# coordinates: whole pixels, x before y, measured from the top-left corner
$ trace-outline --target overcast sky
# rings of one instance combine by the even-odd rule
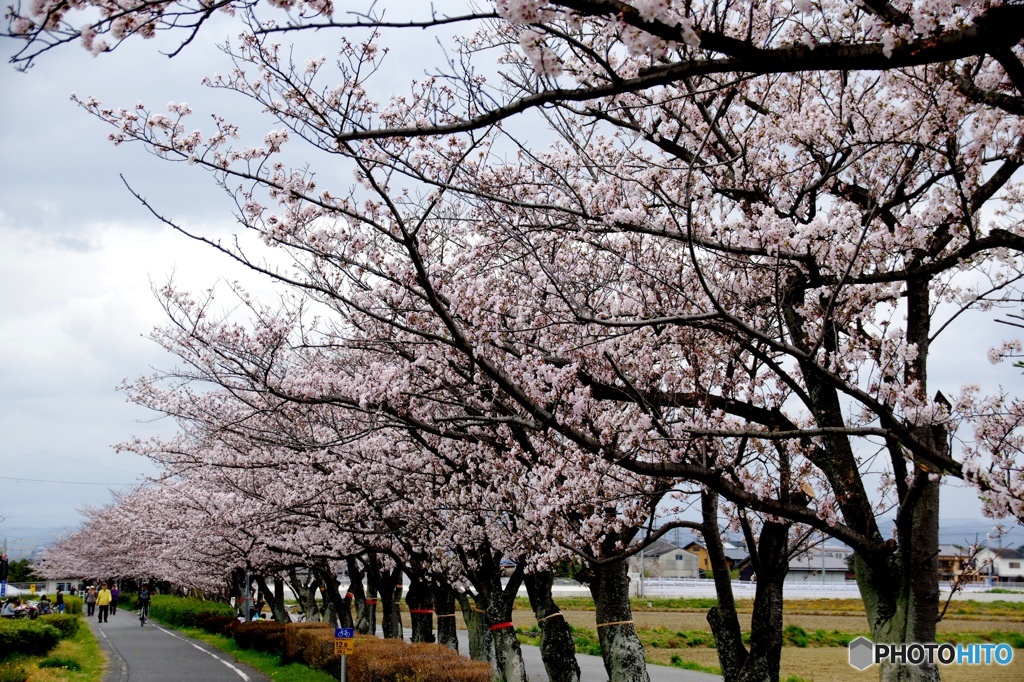
[[[26,75],[5,64],[13,45],[0,40],[0,160],[0,430],[0,540],[13,548],[36,543],[52,529],[78,525],[81,506],[108,504],[112,490],[134,485],[155,470],[142,458],[113,452],[112,445],[130,437],[170,432],[171,426],[132,406],[114,389],[122,381],[174,363],[144,336],[163,318],[150,289],[170,277],[192,288],[206,288],[217,276],[246,277],[223,259],[161,225],[131,197],[118,176],[122,174],[161,210],[210,234],[230,234],[234,229],[229,205],[203,172],[157,160],[136,145],[115,147],[106,140],[106,127],[76,107],[68,98],[73,91],[115,106],[130,106],[141,100],[161,108],[168,101],[186,101],[198,112],[228,113],[237,100],[199,86],[202,77],[228,68],[224,56],[211,45],[229,36],[230,28],[221,21],[174,61],[161,56],[154,41],[130,41],[115,53],[96,58],[74,45],[46,54]],[[1024,378],[1006,367],[993,367],[985,361],[985,352],[1006,329],[980,320],[965,333],[938,344],[931,384],[951,394],[966,380],[1020,385]],[[981,519],[972,493],[952,490],[944,499],[944,516]],[[387,75],[397,83],[423,74],[423,60],[397,59],[390,63],[411,65],[409,73],[394,71]]]

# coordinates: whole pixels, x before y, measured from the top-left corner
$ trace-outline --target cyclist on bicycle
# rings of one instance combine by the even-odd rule
[[[146,584],[139,587],[138,598],[138,606],[140,622],[140,625],[144,625],[147,618],[150,603],[151,595],[150,589]]]

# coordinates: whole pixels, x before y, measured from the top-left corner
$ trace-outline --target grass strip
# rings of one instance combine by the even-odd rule
[[[301,663],[290,663],[282,666],[281,656],[253,650],[242,649],[233,638],[224,635],[212,634],[198,628],[168,626],[164,626],[180,632],[185,636],[203,641],[263,673],[276,682],[334,682],[336,678],[323,672],[314,670]]]

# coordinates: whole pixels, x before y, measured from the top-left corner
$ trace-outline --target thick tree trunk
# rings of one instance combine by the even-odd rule
[[[319,608],[315,596],[317,581],[311,572],[304,580],[299,577],[293,568],[288,570],[288,574],[291,588],[296,597],[300,607],[304,614],[307,622],[320,622],[321,618]]]
[[[459,603],[467,628],[469,644],[469,655],[472,660],[480,661],[493,662],[494,658],[489,626],[485,610],[479,608],[473,599],[468,594],[460,593],[455,596]]]
[[[701,491],[702,517],[702,534],[712,567],[712,573],[718,600],[718,604],[710,609],[707,615],[707,619],[716,643],[716,648],[724,679],[731,682],[737,680],[746,663],[749,654],[742,640],[742,634],[735,606],[730,573],[718,527],[718,495],[709,491]]]
[[[291,621],[285,605],[283,586],[283,581],[276,578],[274,580],[274,587],[272,590],[263,576],[257,574],[256,579],[261,595],[264,595],[267,602],[271,610],[274,620],[280,623],[287,623]]]
[[[531,605],[538,623],[541,635],[540,649],[543,662],[550,682],[579,682],[581,678],[580,670],[575,654],[575,644],[569,627],[552,597],[553,573],[549,572],[525,574],[524,579]]]
[[[911,484],[901,483],[907,476],[903,447],[890,445],[900,500],[896,526],[897,532],[895,552],[888,556],[868,556],[855,558],[857,577],[869,620],[873,640],[877,643],[933,643],[935,639],[939,603],[938,582],[939,475],[914,462]],[[920,400],[927,400],[927,363],[929,352],[931,310],[929,277],[907,281],[907,339],[915,345],[917,352],[908,368],[906,381],[917,383]],[[937,665],[925,663],[919,665],[882,663],[880,674],[882,682],[935,682],[940,678]],[[949,456],[948,434],[941,425],[920,425],[912,433],[920,444],[937,455]]]
[[[402,639],[404,634],[399,610],[400,604],[402,569],[399,565],[388,571],[370,569],[367,575],[373,575],[379,592],[382,611],[381,623],[384,639]]]
[[[352,619],[347,600],[342,597],[340,584],[337,580],[337,576],[328,563],[314,568],[321,585],[321,591],[325,603],[327,620],[331,622],[334,627],[352,627]]]
[[[512,621],[512,614],[514,599],[523,578],[523,570],[520,566],[509,579],[507,586],[502,590],[501,579],[500,557],[492,554],[487,564],[489,570],[483,581],[487,587],[483,595],[486,600],[486,615],[489,626],[493,648],[497,682],[527,682],[526,673],[520,644],[516,636]]]
[[[432,643],[436,641],[433,632],[434,600],[429,583],[421,576],[411,577],[411,583],[406,595],[406,603],[409,609],[411,621],[411,641],[416,642],[423,642]]]
[[[789,554],[788,549],[790,524],[764,522],[756,546],[757,568],[757,581],[752,615],[749,653],[738,679],[742,682],[778,682],[780,674],[780,662],[783,643],[783,587],[789,565]]]
[[[355,620],[355,627],[360,634],[375,635],[376,625],[376,584],[371,575],[365,574],[367,585],[365,591],[363,584],[364,573],[359,567],[356,559],[350,558],[348,562],[348,569],[351,580],[350,591],[353,595],[356,613]]]
[[[644,650],[634,627],[629,597],[628,561],[624,559],[601,565],[592,566],[593,577],[590,588],[595,603],[598,635],[604,663],[610,682],[650,682],[644,655]]]
[[[433,601],[437,619],[437,640],[439,644],[455,651],[459,651],[455,613],[456,595],[449,585],[438,581],[432,585]]]
[[[939,603],[938,588],[938,536],[939,482],[930,480],[929,473],[919,472],[915,477],[912,504],[901,507],[897,530],[897,549],[889,558],[855,556],[854,564],[856,576],[869,621],[873,641],[877,643],[930,643],[935,641]],[[936,682],[940,677],[938,668],[934,665],[886,664],[881,665],[880,678],[883,682]]]

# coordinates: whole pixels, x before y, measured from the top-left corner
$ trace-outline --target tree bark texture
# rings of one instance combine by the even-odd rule
[[[455,613],[456,599],[455,593],[448,584],[436,580],[431,586],[433,594],[433,600],[437,621],[437,643],[454,651],[459,651]]]
[[[598,636],[605,668],[611,682],[650,682],[644,655],[644,650],[634,627],[629,597],[628,561],[624,559],[601,565],[592,565],[593,579],[589,585],[595,602]]]
[[[525,575],[524,579],[531,605],[538,623],[541,637],[540,647],[542,659],[550,682],[580,682],[581,674],[575,654],[575,644],[569,627],[552,597],[553,573],[547,571]]]
[[[290,568],[288,572],[290,585],[305,616],[306,622],[320,622],[321,618],[319,608],[316,601],[315,594],[317,587],[317,582],[315,576],[311,573],[303,578],[299,577],[294,568]]]
[[[290,622],[290,616],[287,611],[285,604],[283,588],[283,581],[274,578],[274,587],[272,590],[263,575],[257,575],[256,579],[261,595],[265,595],[265,598],[271,610],[274,620],[279,623],[286,623]]]
[[[411,622],[411,641],[432,643],[436,641],[433,632],[434,601],[433,594],[427,581],[423,576],[412,577],[409,588],[406,594],[406,604],[409,609]]]
[[[716,648],[724,679],[731,682],[739,679],[749,654],[742,640],[742,634],[736,610],[730,574],[718,528],[718,495],[706,490],[701,493],[702,525],[702,533],[712,568],[712,573],[718,600],[718,604],[710,609],[707,615],[707,619],[716,643]]]
[[[495,659],[492,652],[493,647],[491,640],[489,626],[486,616],[486,611],[478,607],[474,599],[468,595],[460,593],[457,597],[467,628],[469,644],[469,655],[472,660],[491,662]]]

